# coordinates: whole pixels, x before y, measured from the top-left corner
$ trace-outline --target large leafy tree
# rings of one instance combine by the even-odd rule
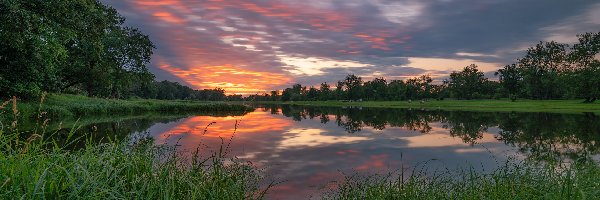
[[[64,36],[63,28],[57,24],[47,22],[50,20],[45,16],[53,12],[61,12],[61,7],[58,3],[53,9],[49,9],[45,14],[42,8],[50,6],[51,2],[45,2],[6,0],[2,0],[0,4],[0,94],[3,97],[15,95],[24,97],[28,97],[36,95],[41,91],[55,87],[58,79],[57,73],[62,65],[67,59],[67,51],[62,40]]]
[[[17,95],[22,98],[33,98],[41,91],[58,92],[69,90],[83,92],[93,96],[105,96],[120,97],[125,93],[130,93],[134,86],[139,87],[141,83],[150,84],[154,76],[148,72],[146,65],[150,60],[154,46],[146,35],[135,29],[123,26],[124,18],[119,15],[116,10],[96,0],[55,0],[51,1],[43,0],[1,0],[0,5],[0,63],[3,67],[0,71],[0,95],[5,96]]]

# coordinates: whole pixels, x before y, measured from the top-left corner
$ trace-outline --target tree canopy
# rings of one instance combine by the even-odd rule
[[[150,61],[154,46],[148,37],[135,28],[123,26],[125,20],[114,8],[107,6],[96,0],[80,0],[76,1],[64,0],[49,1],[45,0],[2,0],[0,4],[0,69],[0,93],[3,97],[16,95],[22,98],[30,98],[39,95],[41,91],[54,92],[71,92],[84,93],[91,96],[118,97],[130,92],[134,87],[151,82],[154,77],[148,70],[146,66]]]

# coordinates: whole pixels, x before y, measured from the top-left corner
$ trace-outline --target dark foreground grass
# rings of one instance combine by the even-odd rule
[[[415,101],[374,101],[352,102],[330,101],[311,101],[289,102],[260,102],[263,103],[270,103],[315,106],[329,106],[342,107],[349,106],[366,107],[389,108],[436,109],[447,110],[487,111],[502,112],[542,112],[565,113],[580,113],[585,112],[600,113],[600,102],[590,103],[582,103],[584,100],[518,100],[515,102],[505,99],[501,100],[445,100]]]
[[[99,145],[88,145],[81,149],[71,151],[63,149],[44,139],[42,135],[32,135],[23,141],[18,134],[7,133],[0,130],[0,199],[261,199],[269,187],[261,188],[262,172],[250,164],[225,159],[222,150],[215,152],[212,156],[202,159],[195,154],[187,159],[172,149],[147,143],[129,144],[107,143]]]
[[[161,100],[139,99],[124,100],[112,99],[92,98],[78,95],[54,94],[49,94],[40,101],[34,102],[19,102],[18,108],[22,117],[35,117],[39,112],[40,104],[45,114],[51,117],[79,117],[89,115],[125,115],[138,114],[148,112],[168,112],[172,113],[183,112],[192,113],[196,112],[229,111],[237,111],[242,112],[252,110],[248,106],[229,104],[222,102],[210,102],[179,100]]]
[[[329,192],[325,195],[325,199],[474,199],[600,199],[600,168],[597,163],[589,162],[574,164],[566,166],[558,166],[535,163],[525,162],[520,164],[509,164],[490,173],[466,171],[435,173],[416,173],[409,176],[404,176],[400,174],[376,175],[360,175],[346,176],[344,180],[336,185],[336,189]]]

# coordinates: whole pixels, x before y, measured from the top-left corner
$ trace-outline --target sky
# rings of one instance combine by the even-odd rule
[[[157,47],[149,67],[159,80],[177,81],[196,89],[224,88],[228,94],[251,94],[286,88],[295,83],[311,86],[325,82],[334,83],[349,74],[356,74],[367,80],[379,77],[389,79],[403,79],[428,74],[438,81],[446,79],[452,71],[458,71],[470,64],[475,64],[491,78],[494,71],[524,55],[525,50],[539,42],[552,40],[572,44],[577,41],[576,34],[600,31],[600,2],[591,0],[279,0],[100,0],[119,11],[126,19],[126,25],[138,28],[148,35]]]

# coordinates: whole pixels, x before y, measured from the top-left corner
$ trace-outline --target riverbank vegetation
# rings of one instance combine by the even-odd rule
[[[89,116],[90,115],[124,115],[141,114],[151,112],[187,113],[216,112],[228,111],[241,113],[252,110],[250,107],[239,104],[229,104],[221,102],[210,102],[186,100],[166,100],[144,99],[131,99],[127,100],[95,98],[77,95],[67,95],[50,94],[48,95],[43,95],[39,101],[32,101],[20,102],[15,98],[5,101],[3,107],[7,107],[15,105],[19,113],[14,113],[10,110],[3,110],[0,116],[7,117],[12,117],[16,115],[19,119],[24,119],[39,118],[40,113],[45,117],[59,118]],[[40,112],[41,108],[45,112]]]

